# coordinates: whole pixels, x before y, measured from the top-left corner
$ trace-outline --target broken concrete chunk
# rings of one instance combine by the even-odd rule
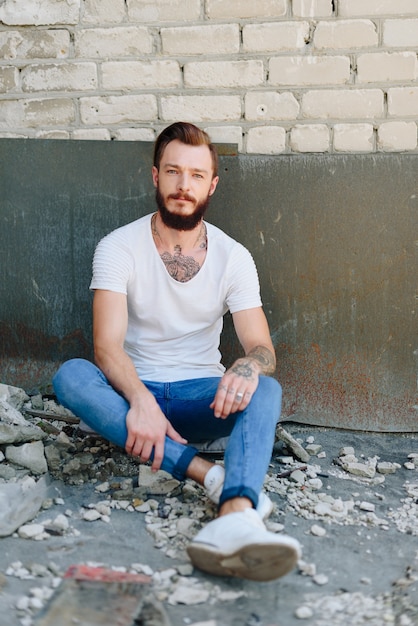
[[[279,440],[283,441],[286,445],[294,454],[299,459],[304,462],[309,462],[310,456],[308,452],[298,443],[294,437],[293,437],[279,425],[276,430],[276,435]]]
[[[377,469],[378,473],[385,474],[391,474],[395,473],[397,469],[401,468],[400,464],[396,463],[386,462],[378,462],[377,465]]]
[[[306,446],[306,451],[312,456],[316,455],[320,453],[322,449],[322,446],[318,444],[311,443]]]
[[[47,494],[47,487],[48,483],[45,475],[37,482],[32,478],[29,477],[17,483],[0,484],[0,537],[4,537],[10,535],[18,528],[22,525],[31,520],[37,515]]]
[[[376,465],[367,463],[352,462],[346,463],[341,460],[341,465],[345,471],[354,475],[367,478],[373,478],[376,473]]]
[[[28,401],[29,397],[23,389],[9,385],[0,383],[0,401],[4,401],[19,411],[23,407],[24,403]]]
[[[40,441],[34,441],[36,442],[26,443],[19,446],[6,446],[5,455],[7,460],[30,470],[34,474],[43,474],[49,471],[44,452],[44,444]]]
[[[339,452],[339,456],[342,457],[340,456],[354,455],[355,453],[355,451],[353,447],[349,446],[344,446],[346,447],[341,448]]]
[[[26,422],[22,425],[9,424],[2,421],[0,421],[0,444],[11,444],[24,442],[41,440],[47,438],[47,433],[46,433],[36,426],[31,425]]]

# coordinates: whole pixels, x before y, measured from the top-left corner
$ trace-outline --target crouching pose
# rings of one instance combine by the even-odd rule
[[[281,386],[271,375],[275,369],[275,355],[261,301],[257,272],[252,257],[243,246],[203,219],[218,182],[218,158],[207,134],[192,124],[180,122],[163,129],[155,144],[152,174],[158,210],[110,233],[99,242],[94,256],[91,288],[94,292],[93,323],[95,364],[78,358],[62,364],[53,381],[57,398],[99,434],[144,462],[152,461],[152,470],[164,470],[180,481],[188,477],[205,487],[208,497],[218,505],[218,516],[199,532],[187,549],[194,566],[212,574],[236,576],[259,581],[275,579],[291,571],[300,556],[300,544],[291,537],[268,532],[263,522],[273,507],[262,487],[271,457],[281,405]],[[232,315],[234,328],[244,353],[225,371],[218,348],[224,315],[228,310]],[[228,436],[223,467],[200,456],[194,444]]]

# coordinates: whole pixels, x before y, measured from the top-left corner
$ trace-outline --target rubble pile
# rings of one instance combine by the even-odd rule
[[[189,480],[181,483],[162,471],[156,473],[93,433],[83,431],[77,418],[49,397],[29,396],[21,389],[0,384],[0,537],[10,536],[31,541],[47,541],[51,536],[80,537],[77,521],[108,525],[116,511],[141,517],[154,547],[173,561],[173,567],[163,570],[154,569],[147,563],[131,563],[124,571],[150,575],[157,600],[169,606],[236,602],[247,594],[245,590],[226,589],[215,581],[196,576],[187,556],[186,546],[203,525],[215,517],[216,509],[206,497],[202,488]],[[418,454],[412,450],[402,464],[375,456],[367,458],[351,446],[342,446],[336,458],[331,458],[313,438],[295,439],[279,425],[271,466],[264,485],[274,504],[274,511],[266,523],[270,531],[293,533],[287,521],[290,514],[310,523],[308,534],[325,543],[333,526],[350,526],[383,532],[394,529],[400,533],[418,536]],[[373,597],[366,594],[324,593],[330,578],[321,572],[318,564],[301,561],[298,568],[299,576],[308,577],[318,589],[318,593],[302,597],[294,617],[315,626],[396,623],[409,626],[408,610],[395,611],[393,592]],[[35,615],[49,599],[64,575],[52,562],[27,564],[12,559],[3,576],[35,581],[29,593],[20,598],[15,607],[21,626],[31,626]],[[81,502],[77,510],[70,510],[63,499],[49,494],[48,486],[51,481],[61,481],[70,485],[91,484],[91,502]],[[412,478],[404,481],[398,508],[386,507],[385,484],[400,470]],[[349,498],[338,493],[338,485],[346,485],[348,480],[351,486]],[[408,585],[418,579],[414,573],[410,571]]]

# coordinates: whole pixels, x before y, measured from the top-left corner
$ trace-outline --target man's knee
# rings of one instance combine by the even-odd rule
[[[54,391],[59,399],[72,385],[76,385],[78,380],[86,374],[91,367],[91,363],[84,359],[76,358],[67,361],[62,364],[54,376],[52,380]]]

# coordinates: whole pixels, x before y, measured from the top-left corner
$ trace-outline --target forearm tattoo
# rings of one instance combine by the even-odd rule
[[[250,358],[256,360],[261,367],[261,372],[266,375],[271,374],[275,371],[275,355],[267,348],[263,346],[255,346],[245,357]]]
[[[256,374],[256,370],[260,369],[260,373],[264,375],[269,375],[275,372],[275,356],[269,349],[262,346],[257,346],[250,351],[246,356],[239,359],[234,363],[230,369],[230,371],[237,375],[249,380],[253,380]],[[258,367],[254,368],[253,361],[257,362]]]

